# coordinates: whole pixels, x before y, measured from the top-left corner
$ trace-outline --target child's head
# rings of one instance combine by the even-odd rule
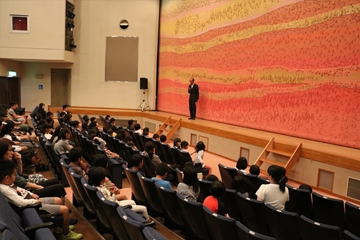
[[[207,176],[206,179],[208,181],[213,181],[211,182],[218,181],[218,177],[212,174],[211,174]]]
[[[179,138],[175,138],[173,143],[173,147],[180,147],[181,141],[181,139]]]
[[[64,128],[60,131],[59,135],[59,139],[66,140],[70,139],[71,135],[71,133],[69,129],[68,128]]]
[[[46,116],[49,117],[53,118],[54,116],[53,112],[48,112],[47,111]]]
[[[92,166],[95,167],[99,167],[106,168],[108,165],[108,159],[106,155],[104,154],[95,154],[93,158],[93,162]]]
[[[194,191],[197,192],[198,192],[199,188],[198,182],[197,173],[194,167],[184,167],[183,172],[184,176],[183,179],[183,183],[189,185],[187,186],[192,186]]]
[[[10,185],[14,183],[15,179],[16,165],[13,161],[5,160],[0,160],[0,182],[1,184]]]
[[[312,187],[306,184],[301,184],[299,187],[299,189],[302,189],[310,191],[311,194],[312,192]]]
[[[79,161],[77,160],[80,160],[83,154],[83,150],[82,149],[78,147],[75,147],[71,149],[68,154],[68,157],[70,161],[75,163]]]
[[[144,136],[148,136],[149,134],[149,129],[150,128],[147,127],[143,128],[143,134]]]
[[[89,125],[85,122],[83,123],[82,124],[82,130],[86,130],[88,126]]]
[[[188,149],[188,145],[189,145],[187,141],[182,141],[180,144],[181,149]]]
[[[165,143],[167,139],[168,138],[164,135],[161,135],[160,137],[160,141],[163,143]]]
[[[220,181],[215,181],[211,183],[210,191],[213,197],[218,198],[220,198],[225,192],[225,188],[224,184]]]
[[[43,126],[44,132],[46,133],[50,133],[52,129],[52,125],[49,123],[45,123]]]
[[[282,192],[284,192],[286,183],[288,180],[286,176],[286,169],[280,166],[275,165],[271,165],[268,169],[267,171],[270,179],[271,180],[275,183],[279,184],[279,187]]]
[[[243,170],[247,168],[248,164],[248,162],[246,158],[244,157],[240,157],[237,162],[236,167],[238,169]]]
[[[192,161],[188,161],[190,162],[186,162],[184,165],[184,168],[194,168],[195,169],[194,165]]]
[[[135,122],[135,121],[131,119],[132,120],[128,120],[128,126],[133,126]]]
[[[167,164],[165,163],[160,163],[156,165],[156,171],[155,169],[156,175],[160,176],[164,179],[165,179],[169,170],[169,168]]]
[[[10,134],[13,130],[15,125],[13,121],[9,120],[5,120],[7,121],[4,121],[2,126],[1,135]]]
[[[134,128],[136,131],[140,129],[141,128],[140,123],[139,125],[138,123],[134,125]]]
[[[198,152],[202,150],[203,151],[205,151],[206,146],[205,146],[204,142],[200,141],[196,144],[195,148],[196,152]]]
[[[257,177],[260,173],[260,169],[259,166],[255,165],[252,165],[250,168],[249,172],[251,173],[249,174],[257,175]]]
[[[68,111],[70,107],[71,106],[66,104],[64,105],[63,105],[62,109],[63,107],[63,111]]]
[[[53,122],[53,118],[50,116],[49,116],[45,118],[46,123],[52,124]]]
[[[128,144],[133,142],[133,138],[129,135],[127,136],[126,136],[124,140],[126,144],[127,143]]]
[[[247,187],[245,180],[242,176],[235,176],[233,179],[232,185],[232,189],[237,190],[235,191],[240,192],[244,194],[246,192],[248,192]]]
[[[94,167],[92,168],[91,168],[88,175],[89,179],[88,181],[90,185],[96,186],[100,186],[104,181],[106,176],[105,175],[105,169],[101,167]]]
[[[134,154],[133,156],[132,154],[131,161],[132,165],[137,168],[141,168],[143,165],[143,157],[139,154]]]
[[[159,135],[155,133],[153,136],[153,139],[159,141],[160,140],[160,136]]]

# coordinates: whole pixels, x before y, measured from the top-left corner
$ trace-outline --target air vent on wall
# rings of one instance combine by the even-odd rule
[[[349,177],[348,180],[347,196],[355,199],[360,200],[360,180],[358,179],[353,178]]]
[[[156,124],[154,123],[150,123],[152,122],[145,121],[145,127],[148,127],[151,132],[156,132],[157,131]]]

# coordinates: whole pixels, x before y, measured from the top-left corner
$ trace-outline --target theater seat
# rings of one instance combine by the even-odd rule
[[[112,233],[112,228],[109,221],[108,220],[104,211],[98,198],[96,192],[97,194],[98,189],[86,183],[86,182],[83,177],[81,180],[83,184],[85,191],[89,198],[96,212],[97,224],[97,229],[99,230],[103,228],[104,228],[107,232]]]
[[[321,239],[332,240],[341,240],[341,229],[338,227],[316,222],[304,216],[300,216],[300,231],[302,239],[303,240],[317,240]]]
[[[2,194],[0,192],[0,230],[4,232],[7,228],[11,232],[7,234],[11,237],[11,233],[16,237],[17,240],[22,240],[35,239],[35,233],[42,228],[44,228],[41,235],[36,239],[42,240],[44,239],[55,240],[54,236],[49,228],[53,226],[53,222],[44,223],[41,219],[35,208],[26,208],[21,212],[21,217],[15,212]]]
[[[330,225],[337,226],[343,231],[344,227],[344,217],[345,219],[344,210],[344,205],[343,200],[326,197],[315,192],[312,193],[313,199],[313,220]]]
[[[232,189],[232,185],[233,179],[236,175],[237,177],[237,170],[238,169],[225,166],[220,163],[219,162],[218,167],[220,172],[221,178],[223,183],[227,189]]]
[[[158,194],[161,205],[162,205],[165,219],[165,225],[169,227],[176,227],[182,229],[185,227],[181,211],[178,204],[176,195],[176,191],[172,189],[166,189],[155,182],[156,189]]]
[[[120,215],[121,221],[123,225],[126,230],[130,240],[138,240],[147,239],[145,236],[143,232],[144,228],[145,228],[143,224],[129,217],[126,212],[122,207],[118,207],[116,212]],[[162,240],[167,238],[164,237],[154,229],[150,227],[145,227],[148,229],[144,231],[151,234],[150,235],[155,237],[151,239],[157,239]]]
[[[167,240],[167,239],[154,229],[149,227],[145,227],[142,231],[146,240]]]
[[[187,200],[181,194],[177,193],[177,201],[180,208],[183,216],[186,229],[186,239],[195,239],[206,240],[210,239],[210,237],[204,216],[203,211],[203,207],[201,203]]]
[[[345,229],[356,235],[356,236],[360,237],[360,207],[358,207],[348,202],[345,203],[346,221],[346,225]]]
[[[295,188],[289,185],[286,185],[289,191],[289,196],[290,200],[285,204],[285,210],[287,211],[294,212],[298,213],[298,216],[303,215],[311,219],[312,217],[312,207],[311,192],[308,190]]]
[[[296,213],[284,211],[279,210],[268,204],[265,204],[265,212],[269,231],[269,235],[274,236],[278,240],[297,240],[301,239],[299,224],[299,215]]]
[[[204,201],[206,197],[211,195],[210,191],[210,187],[212,183],[211,181],[203,180],[204,179],[199,179],[200,192],[198,198],[198,200],[196,201],[203,203],[203,201]]]
[[[347,230],[345,230],[343,235],[343,239],[346,240],[360,240],[360,237],[359,237]]]
[[[151,179],[147,178],[143,176],[138,171],[137,175],[139,180],[146,199],[147,205],[151,210],[152,211],[149,212],[155,216],[157,215],[162,216],[164,215],[163,211],[155,185],[155,181]]]
[[[268,235],[265,212],[264,210],[264,206],[263,202],[253,199],[245,197],[242,193],[237,193],[236,198],[238,204],[237,204],[239,211],[241,214],[242,223],[249,228],[254,231],[265,235]]]
[[[203,206],[204,214],[207,226],[210,233],[210,236],[212,240],[220,240],[233,239],[237,239],[236,227],[236,223],[234,219],[226,217],[216,213],[214,213],[210,210],[207,207]]]
[[[241,219],[239,211],[237,206],[236,197],[237,193],[236,190],[230,189],[226,189],[224,194],[221,198],[222,201],[224,202],[226,210],[230,217],[238,221],[242,220]]]
[[[141,205],[147,205],[146,202],[145,196],[141,187],[139,179],[137,175],[137,171],[131,170],[133,169],[128,168],[124,165],[123,164],[123,168],[127,178],[130,184],[131,189],[136,202]]]
[[[238,221],[236,222],[238,239],[243,240],[276,240],[275,238],[260,234],[255,232],[251,230],[241,223],[241,222]]]
[[[117,237],[114,239],[128,240],[129,238],[123,225],[121,221],[120,216],[117,212],[117,208],[119,207],[118,203],[111,201],[107,200],[99,190],[96,194],[100,202],[105,213],[113,230],[114,237]]]

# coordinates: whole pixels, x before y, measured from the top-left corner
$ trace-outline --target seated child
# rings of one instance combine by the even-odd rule
[[[80,233],[73,232],[74,226],[70,225],[69,227],[69,211],[66,206],[62,205],[62,201],[60,198],[54,197],[39,198],[39,196],[19,187],[14,184],[16,171],[16,164],[12,161],[4,160],[0,160],[0,190],[8,202],[18,207],[22,207],[34,205],[41,204],[41,210],[44,210],[53,215],[60,215],[63,217],[62,234],[63,232],[62,240],[71,240],[80,239],[84,236]]]
[[[205,149],[205,144],[201,141],[200,141],[195,145],[196,156],[194,160],[194,165],[197,164],[201,164],[202,166],[202,168],[204,168],[208,170],[208,174],[210,174],[212,173],[212,169],[211,166],[205,164],[204,159],[203,161]]]
[[[218,178],[218,177],[212,174],[209,174],[206,178],[207,181],[211,181],[212,182],[220,180]]]
[[[106,184],[105,169],[101,167],[94,167],[90,169],[89,174],[89,184],[92,185],[102,192],[104,196],[107,200],[117,202],[120,206],[124,206],[131,205],[133,211],[138,213],[142,213],[145,218],[147,222],[147,224],[153,224],[153,222],[149,217],[146,207],[141,205],[136,205],[136,203],[132,200],[127,200],[127,197],[121,193],[120,189],[113,185]]]
[[[44,135],[47,140],[50,140],[52,137],[51,131],[52,133],[52,127],[50,123],[45,123],[43,126]]]
[[[183,141],[180,143],[180,147],[181,151],[183,151],[188,152],[187,148],[188,150],[188,145],[189,145],[187,141],[183,140],[185,141]]]
[[[70,163],[69,165],[73,170],[76,174],[81,175],[87,179],[87,174],[90,168],[90,165],[89,165],[84,161],[82,159],[83,150],[82,149],[78,147],[74,147],[69,151],[68,156]]]
[[[252,165],[249,170],[249,173],[257,176],[260,174],[260,170],[259,166],[255,165]]]
[[[155,174],[157,175],[151,179],[154,180],[160,185],[165,188],[170,189],[172,189],[171,185],[169,181],[165,180],[170,169],[168,165],[165,163],[160,163],[156,165]]]
[[[229,217],[228,213],[226,211],[225,204],[219,199],[224,195],[225,191],[225,187],[224,184],[220,181],[213,181],[210,188],[211,195],[205,198],[204,203],[203,201],[203,206],[205,206],[209,209],[215,213],[228,217]]]
[[[246,158],[244,157],[240,157],[237,162],[236,167],[237,169],[243,171],[241,172],[245,172],[246,167],[247,169],[248,163],[248,162]]]

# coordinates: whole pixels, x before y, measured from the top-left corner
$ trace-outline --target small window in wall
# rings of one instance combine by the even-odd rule
[[[242,147],[240,147],[240,157],[245,157],[249,162],[249,158],[250,150],[246,148]]]
[[[197,143],[197,135],[195,134],[191,134],[190,139],[190,144],[191,146],[195,146]]]
[[[319,169],[318,174],[318,182],[317,187],[318,187],[332,191],[333,188],[334,172],[331,172],[323,169]]]
[[[29,16],[27,15],[10,15],[11,29],[10,27],[11,32],[28,33],[29,31]]]

